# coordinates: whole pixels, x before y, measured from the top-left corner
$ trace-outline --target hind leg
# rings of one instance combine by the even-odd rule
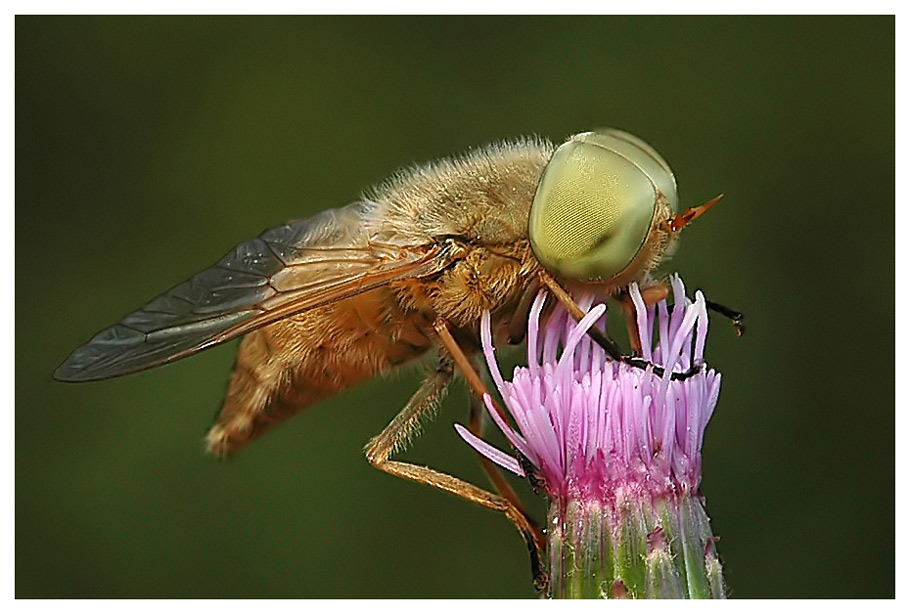
[[[427,377],[406,405],[386,428],[369,442],[365,449],[366,457],[373,466],[387,473],[442,490],[494,511],[502,512],[518,529],[524,539],[529,551],[534,582],[540,590],[547,586],[547,577],[541,566],[540,554],[545,547],[535,527],[530,523],[521,509],[504,497],[487,491],[458,478],[429,468],[390,459],[391,455],[404,446],[418,424],[421,417],[434,409],[453,377],[452,360],[443,357],[436,372]]]

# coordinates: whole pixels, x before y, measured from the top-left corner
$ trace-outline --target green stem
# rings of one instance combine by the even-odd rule
[[[617,493],[611,501],[573,499],[553,501],[549,513],[550,598],[724,598],[724,591],[721,564],[716,554],[709,522],[700,498],[687,495],[653,499],[647,494],[643,497]]]

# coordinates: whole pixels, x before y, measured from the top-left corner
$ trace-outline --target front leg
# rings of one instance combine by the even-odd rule
[[[743,319],[744,317],[742,313],[718,303],[706,299],[706,305],[708,309],[716,312],[730,320],[738,337],[741,336],[745,333],[745,327],[743,323]]]
[[[624,355],[618,345],[602,330],[596,326],[591,326],[587,332],[591,339],[600,345],[613,360],[625,363],[644,370],[650,368],[654,374],[660,377],[664,376],[664,369],[635,355]],[[579,321],[584,317],[585,313],[578,305],[571,296],[551,275],[543,271],[538,275],[541,281],[565,308],[574,320]],[[698,364],[681,373],[671,373],[670,378],[674,380],[686,380],[701,371],[702,365]]]
[[[638,342],[636,318],[634,305],[627,290],[623,290],[618,297],[622,304],[625,314],[630,339],[633,345],[633,350],[640,355],[640,348]],[[744,317],[742,313],[717,302],[705,299],[706,308],[728,319],[733,326],[737,336],[742,336],[745,332]],[[654,305],[667,298],[670,292],[669,282],[663,282],[640,289],[643,301],[646,306]]]

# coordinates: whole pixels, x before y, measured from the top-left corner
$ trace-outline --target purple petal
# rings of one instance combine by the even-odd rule
[[[630,284],[630,293],[636,312],[637,325],[639,340],[642,350],[642,358],[650,363],[652,359],[651,352],[652,343],[651,336],[651,327],[648,316],[647,310],[642,297],[637,283]]]
[[[454,424],[455,429],[464,440],[479,453],[501,467],[519,476],[524,477],[525,473],[517,460],[477,437],[466,428],[459,424]]]
[[[706,301],[699,291],[694,301],[687,298],[681,278],[671,277],[674,304],[670,311],[666,299],[647,307],[637,285],[632,284],[628,290],[636,311],[635,323],[645,359],[664,367],[665,377],[657,377],[651,368],[643,370],[611,360],[587,335],[591,326],[605,326],[605,305],[592,306],[596,299],[591,295],[577,297],[578,305],[588,313],[577,323],[561,305],[555,305],[545,324],[540,321],[548,295],[539,292],[529,312],[527,347],[528,367],[516,367],[507,382],[497,364],[489,313],[483,316],[480,328],[484,357],[511,418],[497,413],[488,394],[483,398],[487,411],[519,455],[525,456],[544,475],[550,496],[564,496],[565,488],[577,488],[594,497],[630,482],[659,492],[668,487],[696,488],[700,480],[700,462],[704,431],[716,405],[721,377],[711,369],[679,382],[670,378],[671,373],[702,362],[708,326]],[[516,459],[458,426],[458,432],[478,453],[519,476],[525,472]]]
[[[529,448],[527,444],[503,419],[496,410],[492,403],[492,399],[489,394],[485,394],[483,399],[488,412],[494,421],[512,445],[528,458],[533,461],[537,458],[533,451]]]
[[[546,296],[546,290],[540,290],[532,305],[529,316],[529,320],[527,340],[527,353],[528,367],[532,376],[537,377],[540,370],[539,362],[540,358],[540,349],[538,343],[538,337],[541,313],[545,304]]]
[[[489,311],[485,311],[482,315],[481,322],[481,339],[483,351],[489,371],[502,397],[506,394],[506,389],[503,378],[495,358],[495,352],[492,341],[491,326],[491,317]]]
[[[699,306],[699,314],[694,355],[694,361],[699,362],[703,360],[704,348],[706,340],[708,323],[708,318],[706,304],[704,297],[701,291],[697,291],[695,304]]]
[[[562,374],[570,363],[574,362],[574,354],[576,347],[581,339],[586,335],[588,330],[594,323],[598,319],[603,315],[607,307],[603,304],[599,304],[590,310],[574,327],[565,342],[565,346],[563,350],[563,354],[558,361],[556,370],[558,374]]]

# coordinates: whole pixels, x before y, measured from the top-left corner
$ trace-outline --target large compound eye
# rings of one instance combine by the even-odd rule
[[[544,170],[530,211],[529,236],[534,254],[547,269],[574,279],[585,280],[608,279],[623,271],[641,250],[650,229],[660,193],[666,198],[674,213],[678,203],[675,179],[668,165],[653,148],[634,136],[617,130],[605,130],[576,135],[558,148]]]

